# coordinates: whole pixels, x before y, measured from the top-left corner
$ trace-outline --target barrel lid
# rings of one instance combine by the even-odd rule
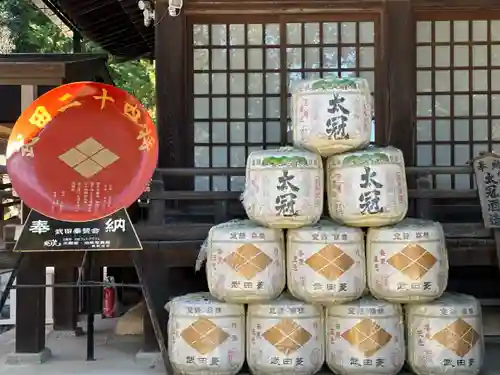
[[[366,78],[360,77],[342,77],[330,76],[325,78],[302,80],[293,82],[291,88],[292,93],[295,93],[299,91],[329,91],[333,90],[360,91],[370,93],[369,84]]]
[[[374,155],[379,153],[390,154],[402,154],[401,150],[392,146],[381,146],[371,145],[363,149],[339,154],[331,156],[331,158],[345,158],[351,156],[355,156],[357,157],[367,155]]]
[[[357,166],[398,163],[404,164],[403,154],[401,150],[391,146],[384,147],[371,145],[366,148],[360,150],[333,155],[328,158],[328,165],[341,163],[344,166]]]
[[[322,168],[322,160],[320,156],[312,152],[305,150],[287,146],[277,149],[261,150],[257,150],[250,153],[247,160],[247,167],[273,167],[277,168],[282,167],[311,167]]]

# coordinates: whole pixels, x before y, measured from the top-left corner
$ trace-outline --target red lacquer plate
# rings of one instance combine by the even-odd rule
[[[57,87],[35,100],[22,114],[17,121],[10,136],[7,148],[7,169],[14,189],[27,206],[51,218],[64,221],[81,222],[102,218],[132,204],[142,194],[153,174],[158,159],[158,143],[156,129],[149,115],[137,99],[125,91],[110,85],[91,82],[78,82]]]

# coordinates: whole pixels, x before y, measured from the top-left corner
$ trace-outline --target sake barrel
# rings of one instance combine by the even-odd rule
[[[329,78],[299,81],[292,89],[292,124],[294,145],[304,148],[324,156],[328,156],[369,146],[371,134],[372,114],[370,89],[367,80],[363,78],[353,77],[344,78],[328,77]]]
[[[326,330],[327,334],[326,347],[326,361],[330,369],[336,374],[349,375],[372,375],[376,374],[395,375],[402,369],[405,359],[404,325],[403,324],[402,309],[400,305],[381,300],[377,300],[372,297],[364,297],[359,300],[340,305],[334,305],[327,307],[327,314]]]
[[[319,220],[323,207],[323,191],[324,185],[322,160],[320,156],[305,150],[300,150],[287,147],[276,150],[261,150],[252,152],[247,159],[245,190],[242,197],[243,205],[249,218],[262,225],[275,228],[295,228],[314,223]]]
[[[247,319],[247,362],[253,375],[273,375],[277,374],[288,375],[296,374],[305,375],[315,374],[321,367],[324,361],[324,319],[322,306],[316,305],[309,305],[286,294],[278,299],[264,304],[253,304],[248,306]]]
[[[296,297],[307,302],[326,304],[339,303],[353,300],[359,298],[363,293],[366,284],[365,279],[365,244],[363,231],[359,228],[348,227],[340,225],[329,220],[320,220],[316,225],[287,230],[287,280],[288,290]]]
[[[482,329],[481,308],[479,301],[471,296],[460,294],[446,293],[439,299],[431,302],[405,305],[407,330],[408,362],[414,373],[418,375],[443,375],[447,374],[474,375],[479,373],[483,363],[484,353],[484,341]]]
[[[285,286],[285,261],[284,238],[282,230],[262,227],[248,220],[240,220],[214,226],[209,232],[206,244],[207,248],[207,257],[206,270],[209,289],[212,295],[223,301],[247,303],[253,301],[263,301],[279,297]]]
[[[405,217],[408,207],[407,189],[404,160],[402,152],[396,148],[390,147],[381,148],[377,147],[370,147],[364,150],[335,155],[328,158],[327,165],[327,182],[326,187],[328,198],[329,213],[331,218],[346,225],[361,227],[372,227],[388,225],[399,222]]]
[[[448,260],[444,234],[441,224],[425,220],[408,218],[392,226],[373,228],[368,228],[366,247],[367,245],[367,267],[368,285],[371,292],[375,297],[395,302],[406,303],[414,301],[420,302],[433,300],[441,296],[446,289],[448,278]]]
[[[189,375],[233,375],[238,373],[243,365],[245,358],[245,310],[244,305],[224,303],[216,300],[208,293],[197,293],[174,298],[166,307],[169,312],[168,332],[169,348],[169,355],[172,366],[176,374]]]

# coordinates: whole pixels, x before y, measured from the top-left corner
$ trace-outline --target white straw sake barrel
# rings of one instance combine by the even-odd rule
[[[248,306],[247,319],[247,362],[253,375],[312,375],[319,371],[324,362],[324,319],[323,308],[318,305],[310,305],[284,294],[277,300],[261,304],[252,304]]]
[[[370,89],[366,79],[357,77],[330,77],[319,79],[298,81],[292,89],[292,118],[293,140],[295,146],[307,149],[323,156],[328,156],[366,147],[369,145],[371,134],[372,114]]]
[[[404,161],[402,152],[396,148],[390,147],[381,148],[375,147],[369,147],[364,150],[336,155],[329,157],[327,161],[327,178],[326,187],[328,198],[329,213],[331,218],[346,225],[360,227],[374,227],[394,224],[400,221],[405,217],[408,207],[407,187]]]
[[[484,353],[484,341],[482,328],[481,307],[479,301],[471,296],[452,293],[446,293],[436,301],[405,305],[406,316],[408,353],[408,362],[415,375],[445,375],[449,374],[470,375],[475,375],[479,373],[483,363]]]
[[[440,223],[426,220],[408,218],[395,225],[368,229],[366,245],[367,249],[367,267],[368,285],[371,292],[375,297],[401,303],[430,301],[440,297],[446,288],[448,277],[448,260],[443,229]]]
[[[242,202],[248,216],[252,220],[266,227],[279,228],[295,228],[316,223],[322,215],[324,187],[323,166],[321,157],[309,151],[286,147],[278,150],[261,150],[252,152],[247,160],[245,189],[242,198]]]
[[[288,289],[295,297],[310,303],[332,304],[354,300],[362,296],[365,286],[365,244],[363,231],[359,228],[347,227],[328,220],[320,220],[316,225],[287,230],[287,281]]]
[[[242,367],[245,359],[245,310],[244,305],[219,302],[208,293],[196,293],[175,298],[165,306],[169,311],[168,334],[169,343],[168,347],[170,360],[175,373],[181,375],[236,375]]]
[[[331,370],[336,374],[349,375],[395,375],[402,369],[405,359],[405,348],[403,319],[401,305],[392,303],[367,296],[355,301],[340,305],[332,305],[328,307],[326,312],[327,320],[326,324],[327,338],[326,362]]]
[[[248,220],[235,220],[227,223],[220,224],[211,228],[206,243],[207,258],[206,271],[209,290],[218,299],[229,302],[246,303],[257,301],[264,301],[277,298],[285,288],[285,256],[284,235],[282,230],[262,227]]]

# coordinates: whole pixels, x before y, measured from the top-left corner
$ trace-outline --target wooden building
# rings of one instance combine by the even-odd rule
[[[410,183],[411,215],[444,221],[452,267],[450,289],[478,295],[488,305],[500,305],[499,283],[497,247],[492,233],[484,228],[471,170],[466,163],[481,151],[500,151],[500,0],[246,0],[186,0],[179,14],[173,18],[168,12],[168,0],[155,0],[155,25],[146,28],[136,0],[44,0],[69,23],[113,54],[122,58],[154,57],[156,62],[157,126],[160,142],[159,168],[147,197],[151,198],[146,221],[137,222],[137,230],[145,245],[146,266],[155,272],[147,273],[147,282],[154,290],[154,306],[164,328],[166,319],[163,304],[173,295],[197,289],[200,284],[181,282],[183,290],[176,288],[180,280],[190,279],[197,252],[211,225],[243,214],[238,198],[243,184],[243,168],[248,152],[264,147],[275,147],[289,143],[290,88],[294,80],[329,75],[359,75],[369,80],[373,93],[376,144],[390,144],[403,150]],[[26,353],[43,350],[39,321],[30,323],[27,317],[22,320],[26,325],[17,338],[27,345],[17,347]],[[156,350],[156,341],[149,319],[145,319],[145,350]],[[117,255],[112,259],[104,255],[96,261],[100,264],[130,265],[125,256]],[[81,263],[78,255],[71,255],[62,263],[76,267]],[[60,262],[45,258],[44,263]],[[424,183],[418,177],[426,176]]]
[[[416,167],[409,176],[410,188],[417,189],[417,175],[429,174],[430,184],[421,185],[432,192],[412,190],[410,215],[424,216],[451,224],[446,226],[452,266],[450,288],[475,294],[497,304],[500,293],[484,286],[499,282],[497,253],[493,234],[483,228],[477,194],[468,161],[482,151],[500,151],[500,88],[495,77],[500,74],[500,2],[463,0],[406,0],[364,1],[334,0],[222,1],[186,0],[179,17],[167,16],[168,1],[156,1],[155,55],[157,75],[157,124],[161,142],[160,168],[209,168],[209,174],[172,172],[165,185],[168,190],[211,191],[205,194],[178,194],[179,199],[196,198],[198,202],[178,203],[178,212],[200,214],[183,220],[210,222],[217,221],[217,210],[203,210],[201,199],[219,199],[231,197],[235,202],[243,183],[243,175],[228,176],[215,168],[242,168],[250,150],[287,144],[290,140],[290,87],[296,79],[331,75],[367,77],[373,91],[375,132],[375,143],[392,145],[403,150],[407,167]],[[221,219],[241,215],[237,203],[222,208]]]

